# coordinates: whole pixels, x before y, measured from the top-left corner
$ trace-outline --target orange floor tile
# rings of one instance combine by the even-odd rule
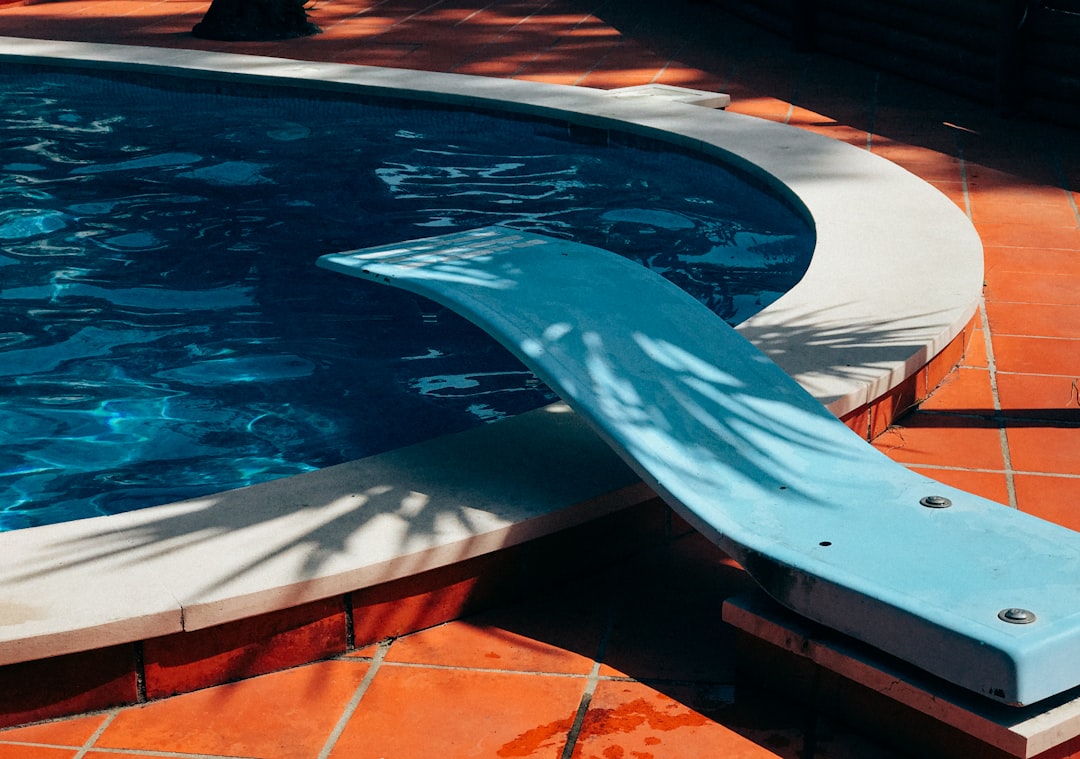
[[[1080,140],[1069,130],[996,115],[991,109],[835,58],[794,52],[785,41],[694,0],[647,4],[530,0],[497,4],[470,0],[319,0],[310,15],[325,30],[320,36],[283,42],[231,44],[194,40],[188,33],[207,5],[183,0],[71,0],[36,4],[0,2],[0,35],[205,49],[508,77],[605,88],[657,82],[729,92],[732,111],[784,122],[873,150],[932,183],[970,214],[986,245],[986,302],[964,360],[928,401],[876,441],[881,451],[929,475],[1080,531]],[[735,757],[884,757],[901,756],[778,695],[735,697],[732,635],[719,620],[721,598],[747,586],[744,574],[692,535],[524,601],[325,661],[126,708],[0,732],[0,759],[153,756],[176,757],[441,757],[549,757],[556,759]]]

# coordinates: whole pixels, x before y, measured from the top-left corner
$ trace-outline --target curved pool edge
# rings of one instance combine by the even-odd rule
[[[983,278],[981,242],[966,215],[934,187],[887,160],[840,141],[770,121],[657,98],[621,98],[596,89],[518,80],[185,50],[0,37],[0,60],[114,70],[153,71],[180,77],[286,85],[337,92],[363,92],[563,119],[576,124],[649,136],[724,159],[764,181],[807,211],[818,235],[813,260],[802,280],[778,301],[736,328],[841,418],[886,393],[940,352],[968,323],[977,310]]]
[[[127,514],[0,534],[0,551],[10,558],[0,572],[0,665],[170,636],[286,609],[454,565],[649,501],[652,496],[581,423],[555,406],[494,425],[286,480]],[[852,146],[783,125],[679,103],[626,101],[595,90],[528,82],[215,53],[3,38],[0,60],[161,70],[184,76],[246,78],[333,89],[357,89],[562,118],[591,126],[642,133],[719,155],[782,187],[809,211],[819,237],[811,267],[795,289],[738,328],[835,413],[859,427],[866,409],[899,410],[895,399],[929,390],[960,357],[982,290],[982,246],[966,217],[938,191],[893,164]]]

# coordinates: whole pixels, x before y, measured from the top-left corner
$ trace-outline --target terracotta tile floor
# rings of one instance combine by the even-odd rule
[[[921,408],[882,435],[875,443],[891,456],[932,476],[1080,531],[1080,141],[1074,131],[997,116],[987,108],[837,59],[793,53],[785,42],[693,0],[652,3],[567,0],[319,0],[311,12],[323,35],[279,43],[220,44],[195,40],[187,34],[207,5],[189,0],[82,0],[29,4],[0,2],[0,35],[209,49],[519,78],[606,88],[656,82],[729,92],[734,110],[816,131],[879,153],[933,183],[970,215],[986,243],[986,287],[980,325],[963,361]],[[0,732],[0,759],[103,756],[348,757],[573,757],[895,757],[851,728],[812,717],[780,696],[733,695],[733,644],[719,619],[720,598],[746,586],[746,577],[693,535],[530,599],[332,660],[124,709]]]

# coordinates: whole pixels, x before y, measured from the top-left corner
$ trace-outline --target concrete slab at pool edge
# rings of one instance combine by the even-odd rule
[[[582,423],[556,406],[455,436],[312,473],[236,491],[133,513],[1,534],[0,665],[211,627],[442,567],[553,532],[647,500],[652,496]],[[963,344],[982,286],[982,245],[966,217],[937,190],[891,163],[846,144],[774,123],[672,102],[645,102],[608,96],[603,91],[530,82],[190,51],[2,38],[0,60],[161,72],[175,76],[256,80],[343,92],[380,93],[536,115],[659,138],[717,156],[770,182],[806,209],[815,226],[818,247],[804,280],[778,301],[738,328],[839,417],[848,416],[905,385],[949,345]]]

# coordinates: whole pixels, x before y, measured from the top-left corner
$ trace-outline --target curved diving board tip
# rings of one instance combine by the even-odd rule
[[[507,347],[579,413],[668,504],[740,562],[771,596],[800,614],[878,648],[953,683],[1008,704],[1029,704],[1080,686],[1080,534],[942,484],[897,465],[848,429],[770,360],[704,306],[660,276],[627,259],[601,249],[543,235],[491,227],[321,257],[321,267],[405,289],[441,303],[477,324]]]

